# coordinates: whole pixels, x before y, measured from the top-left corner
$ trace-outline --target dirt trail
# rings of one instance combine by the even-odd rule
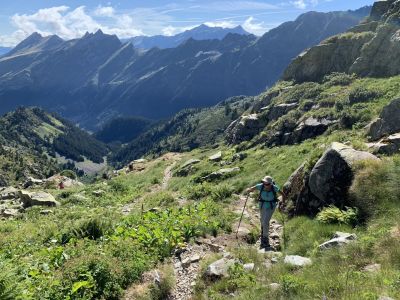
[[[169,182],[173,176],[172,170],[180,159],[183,157],[180,153],[168,153],[152,162],[153,163],[154,163],[160,160],[171,162],[172,160],[172,164],[169,164],[164,171],[163,176],[163,178],[161,184],[157,184],[151,187],[151,192],[146,194],[147,195],[159,192],[159,191],[166,190],[168,187]],[[132,202],[125,205],[121,208],[121,212],[125,215],[128,215],[131,211],[135,205],[137,203],[143,200],[144,196],[141,197],[136,199]]]

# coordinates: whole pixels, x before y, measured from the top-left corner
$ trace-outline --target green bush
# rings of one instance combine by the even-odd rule
[[[0,264],[1,271],[0,274],[0,299],[5,300],[13,300],[20,299],[20,292],[17,288],[15,280],[12,276],[11,273],[6,270],[5,270],[4,266]]]
[[[355,79],[355,76],[353,75],[349,75],[345,73],[340,73],[334,72],[324,77],[323,82],[327,84],[329,86],[347,86],[351,84]]]
[[[316,217],[317,220],[323,223],[328,223],[335,224],[333,223],[343,224],[354,225],[357,223],[358,217],[358,210],[359,209],[355,208],[346,207],[346,210],[342,210],[333,205],[330,205],[330,206],[323,209]]]
[[[227,185],[218,185],[214,187],[213,187],[211,192],[211,196],[210,196],[213,201],[222,201],[231,196],[233,192],[233,188],[231,186]]]
[[[64,176],[74,180],[78,177],[77,176],[75,172],[71,170],[64,170],[59,174],[62,176]]]
[[[360,86],[357,86],[350,91],[349,96],[349,100],[350,104],[353,104],[361,102],[369,101],[379,96],[379,92],[375,90],[370,90]]]

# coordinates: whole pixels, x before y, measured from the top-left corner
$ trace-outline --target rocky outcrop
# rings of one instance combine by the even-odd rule
[[[262,110],[269,110],[268,113],[268,121],[270,122],[278,119],[289,112],[290,111],[296,108],[299,105],[296,103],[285,103],[283,104],[275,105],[270,108],[268,107],[262,108]]]
[[[29,192],[23,190],[19,192],[19,196],[23,205],[25,208],[33,206],[58,206],[61,204],[60,203],[56,201],[54,197],[50,194],[43,192]]]
[[[354,73],[360,76],[385,77],[394,76],[400,74],[400,2],[392,0],[387,1],[379,1],[375,2],[369,20],[343,34],[338,35],[328,39],[317,46],[312,48],[298,56],[286,70],[283,76],[283,80],[293,80],[297,82],[312,81],[318,81],[322,80],[324,76],[333,72],[344,72],[350,74]]]
[[[285,184],[283,189],[287,196],[286,211],[291,215],[301,214],[314,215],[323,207],[328,206],[332,204],[339,207],[349,205],[348,192],[353,180],[355,173],[355,166],[357,162],[364,160],[380,160],[376,157],[368,152],[354,150],[353,148],[340,143],[335,142],[325,152],[315,165],[311,169],[307,169],[304,165],[295,171]]]
[[[260,118],[260,116],[256,114],[249,115],[245,115],[234,121],[229,125],[225,132],[225,136],[228,143],[233,144],[238,144],[244,141],[250,140],[256,135],[267,125],[268,121],[264,118]]]
[[[375,35],[371,32],[366,32],[362,33],[349,33],[336,36],[331,38],[301,54],[293,61],[285,71],[283,75],[283,80],[293,80],[297,82],[314,81],[319,81],[326,75],[335,72],[347,72],[356,60],[360,57],[362,47],[371,40]]]
[[[396,99],[391,101],[388,105],[384,107],[378,119],[374,120],[371,124],[368,125],[367,130],[367,134],[370,138],[371,141],[374,141],[385,136],[398,132],[400,132],[400,99]]]
[[[222,160],[222,152],[220,151],[214,154],[209,157],[209,160],[213,162],[218,162]]]

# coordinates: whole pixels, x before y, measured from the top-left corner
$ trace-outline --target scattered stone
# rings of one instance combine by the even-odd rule
[[[234,265],[235,261],[232,259],[221,258],[223,259],[218,260],[214,262],[208,266],[205,272],[205,276],[210,279],[212,280],[219,279],[223,277],[227,277],[229,268]]]
[[[23,190],[19,192],[19,196],[20,198],[24,208],[30,207],[33,206],[58,206],[60,205],[51,194],[43,192],[29,192]]]
[[[209,157],[209,160],[214,162],[218,162],[222,160],[222,152],[220,151],[218,152],[213,155]]]
[[[400,112],[400,99],[394,99],[388,105],[384,107],[378,119],[374,120],[372,123],[367,126],[367,133],[371,141],[377,140],[383,137],[383,136],[392,134],[400,131],[400,118],[399,120]]]
[[[19,216],[19,211],[17,209],[7,208],[9,209],[0,210],[0,215],[1,217],[10,218]]]
[[[97,191],[93,191],[93,195],[97,197],[103,196],[102,195],[106,192],[103,190],[95,190]]]
[[[52,185],[57,188],[62,181],[64,188],[69,188],[77,186],[84,186],[82,185],[84,184],[77,180],[69,178],[70,177],[63,176],[59,174],[53,176],[48,178],[45,182],[48,184]]]
[[[2,189],[0,193],[0,199],[3,200],[7,200],[14,199],[16,198],[18,194],[18,190],[16,188],[12,187],[9,187]]]
[[[324,244],[319,245],[319,249],[322,250],[330,249],[331,248],[336,247],[340,247],[345,245],[356,240],[357,238],[358,237],[354,234],[340,232],[336,232],[332,239],[328,241],[323,243]]]
[[[299,267],[308,266],[306,265],[311,265],[312,263],[311,259],[308,258],[295,255],[289,255],[284,258],[284,263],[294,266]]]
[[[193,166],[201,161],[197,159],[191,159],[187,161],[175,172],[176,177],[177,176],[186,176],[190,174],[194,169],[194,167]]]
[[[278,283],[273,283],[269,284],[270,289],[274,291],[279,290],[281,287],[282,286]]]
[[[147,161],[148,160],[141,158],[143,159],[138,159],[133,161],[133,163],[137,164],[140,163],[146,163]]]
[[[196,254],[190,257],[190,262],[193,263],[199,262],[201,258],[200,255]]]
[[[253,263],[248,263],[243,265],[244,270],[245,270],[249,272],[254,270],[255,264]]]
[[[365,266],[362,270],[365,272],[376,273],[374,272],[379,272],[381,269],[381,264],[372,264]]]
[[[44,215],[48,215],[53,213],[53,211],[51,210],[40,210],[40,214]]]
[[[32,177],[28,177],[28,178],[23,184],[23,186],[25,189],[30,187],[33,186],[38,185],[42,185],[44,181],[40,179],[36,179]]]

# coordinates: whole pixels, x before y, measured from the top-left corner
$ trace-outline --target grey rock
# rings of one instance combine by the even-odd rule
[[[215,172],[210,173],[210,174],[205,176],[200,179],[203,181],[212,181],[216,180],[221,179],[232,176],[240,172],[240,168],[239,167],[236,167],[232,168],[227,168],[221,169]]]
[[[311,259],[305,257],[294,255],[289,255],[284,258],[284,263],[294,266],[299,267],[308,266],[306,265],[311,265],[312,263]]]
[[[269,284],[270,289],[274,291],[279,290],[281,287],[282,286],[278,283],[273,283]]]
[[[371,264],[364,267],[362,270],[365,272],[373,273],[378,272],[381,270],[381,264],[378,264],[374,263],[376,264]]]
[[[218,162],[222,160],[222,152],[220,151],[216,153],[209,157],[209,160],[214,162]]]
[[[329,126],[338,122],[335,120],[321,119],[317,119],[310,117],[305,120],[300,122],[295,129],[290,137],[289,144],[298,143],[307,139],[313,138],[322,134],[329,128]]]
[[[191,173],[193,169],[193,165],[194,165],[201,162],[200,161],[199,159],[191,159],[187,161],[175,171],[175,175],[178,176],[186,176]]]
[[[238,144],[244,141],[247,141],[251,139],[256,135],[267,125],[268,121],[266,118],[262,118],[256,114],[252,114],[248,115],[244,115],[239,118],[231,123],[228,127],[225,132],[225,138],[229,144]]]
[[[248,263],[243,265],[244,270],[249,271],[249,272],[254,270],[255,266],[255,264],[253,263]]]
[[[367,146],[371,149],[374,154],[377,154],[392,155],[399,152],[400,150],[400,133],[396,133],[396,134],[391,135],[386,138],[384,138],[379,141],[375,143],[368,143]]]
[[[103,190],[96,190],[92,192],[93,195],[97,197],[103,196],[102,195],[106,192]]]
[[[15,199],[17,197],[18,193],[19,190],[13,187],[8,187],[1,190],[0,195],[0,199],[2,200],[6,200]]]
[[[384,107],[378,119],[377,119],[367,126],[367,133],[372,141],[380,139],[384,136],[392,134],[400,131],[400,99],[396,99],[392,101],[388,105]]]
[[[23,205],[24,208],[34,206],[58,206],[60,205],[51,194],[43,192],[29,192],[23,190],[19,192],[19,196]]]
[[[299,105],[296,103],[285,103],[283,104],[275,105],[269,108],[269,107],[264,108],[266,111],[267,109],[269,110],[268,115],[268,121],[270,122],[278,119],[284,115],[285,115],[290,111],[296,108]]]
[[[348,244],[356,240],[357,238],[358,237],[354,234],[338,232],[336,232],[332,239],[318,246],[320,250],[324,250],[336,247],[340,247]]]
[[[44,215],[48,215],[53,213],[53,211],[51,210],[42,210],[41,209],[40,214]]]
[[[321,207],[326,205],[333,204],[337,206],[342,206],[346,202],[348,190],[354,177],[354,165],[358,162],[364,160],[379,160],[377,157],[367,152],[354,150],[353,148],[340,143],[334,142],[328,150],[326,151],[313,168],[309,177],[308,185],[312,194],[316,196],[321,202],[317,205]]]
[[[205,272],[205,276],[209,279],[213,280],[222,278],[223,277],[227,277],[229,268],[234,265],[235,261],[231,259],[222,258],[214,262],[208,266]]]
[[[377,299],[380,300],[394,300],[396,299],[386,296],[381,296]]]
[[[2,210],[0,208],[0,215],[1,217],[10,218],[19,216],[19,210],[10,208],[9,208]]]
[[[28,179],[23,183],[23,187],[26,188],[37,185],[41,185],[45,182],[44,181],[40,179],[36,179],[32,177],[28,177]]]

